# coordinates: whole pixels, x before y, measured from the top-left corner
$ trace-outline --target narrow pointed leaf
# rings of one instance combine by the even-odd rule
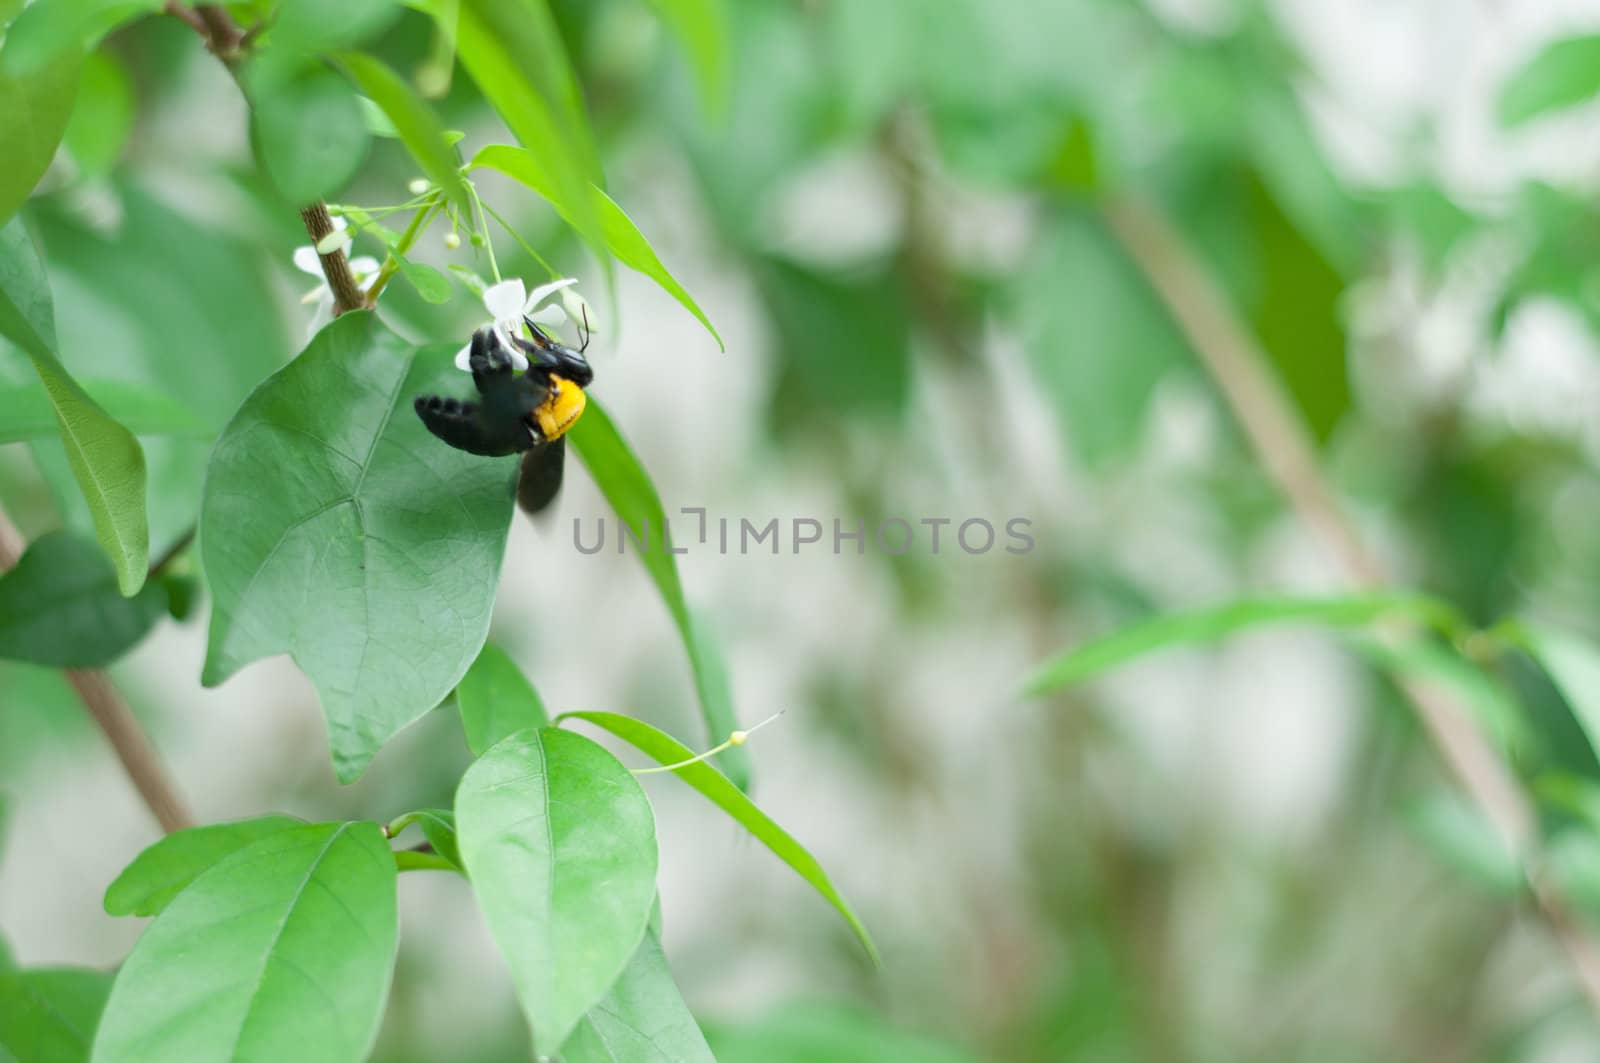
[[[604,748],[583,736],[550,728],[520,731],[501,741],[467,770],[457,791],[456,814],[461,855],[489,929],[508,964],[539,1055],[550,1054],[565,1041],[586,1012],[604,997],[634,954],[645,932],[654,898],[657,855],[654,818],[648,800],[631,774]]]
[[[656,584],[688,654],[709,739],[720,743],[728,734],[716,732],[734,715],[731,705],[727,705],[727,678],[720,674],[721,654],[709,646],[710,631],[694,622],[685,599],[674,556],[664,541],[667,524],[662,504],[650,478],[602,406],[591,397],[584,414],[567,436],[619,519],[646,545],[638,553],[649,575]]]
[[[424,837],[435,852],[449,867],[459,870],[463,869],[459,849],[454,812],[442,809],[423,809],[404,814],[390,824],[388,832],[391,838],[396,837],[407,827],[414,824],[420,827]]]
[[[1430,626],[1450,629],[1458,623],[1453,610],[1437,600],[1413,592],[1391,591],[1331,598],[1243,599],[1188,612],[1163,614],[1070,650],[1041,666],[1026,683],[1030,694],[1046,693],[1085,679],[1144,654],[1171,646],[1214,641],[1248,628],[1269,623],[1312,623],[1338,627],[1365,627],[1386,616],[1402,616]]]
[[[215,430],[185,405],[158,391],[141,385],[115,380],[82,380],[80,384],[91,400],[134,435],[170,435],[201,439],[213,437]],[[59,424],[48,392],[38,385],[0,386],[0,444],[55,436],[59,430]]]
[[[714,803],[793,869],[840,913],[874,962],[878,963],[878,953],[864,925],[836,889],[816,859],[795,839],[774,822],[725,776],[709,763],[702,761],[675,769],[674,774]],[[658,729],[633,718],[607,712],[582,711],[564,714],[562,718],[574,718],[584,720],[628,742],[662,765],[676,764],[694,757],[694,751]]]
[[[564,1063],[715,1063],[710,1049],[674,981],[655,931],[647,932],[629,964],[602,1001],[590,1009],[561,1050]]]
[[[452,449],[430,436],[410,408],[419,393],[461,394],[464,376],[453,369],[453,345],[413,349],[366,311],[343,315],[317,335],[302,354],[252,393],[219,439],[208,470],[200,520],[200,554],[214,600],[204,681],[212,686],[255,659],[287,651],[318,687],[329,728],[335,770],[343,782],[355,778],[386,739],[439,703],[463,676],[486,637],[511,511],[516,461],[485,459]]]
[[[381,110],[393,126],[395,132],[429,180],[442,190],[459,211],[469,215],[471,206],[459,167],[457,152],[446,140],[444,127],[429,105],[416,94],[404,80],[383,62],[359,52],[345,52],[338,57],[338,61],[361,89]]]
[[[623,210],[602,189],[591,187],[594,208],[607,249],[618,261],[653,280],[702,323],[722,349],[726,347],[709,318],[689,293],[663,263],[647,239]],[[485,167],[499,171],[523,184],[551,203],[568,222],[575,225],[557,198],[550,174],[530,151],[511,145],[489,145],[477,151],[468,168]]]
[[[1541,624],[1518,623],[1513,632],[1544,669],[1562,695],[1596,755],[1600,757],[1600,649],[1587,639],[1576,633]]]
[[[331,823],[298,827],[270,835],[234,853],[196,879],[148,927],[119,972],[97,1034],[92,1058],[99,1063],[170,1063],[175,1060],[226,1059],[294,1060],[298,1063],[357,1063],[371,1050],[387,995],[397,945],[396,868],[376,823]]]
[[[517,731],[544,726],[549,722],[545,708],[535,688],[505,651],[491,642],[486,644],[456,689],[455,696],[469,748],[477,755],[481,755],[504,738]]]
[[[158,914],[195,879],[225,858],[267,836],[304,825],[302,821],[289,816],[274,815],[187,829],[170,834],[146,849],[118,875],[108,888],[104,900],[104,909],[111,916],[152,916]]]
[[[660,13],[680,41],[688,56],[695,75],[704,109],[713,119],[719,118],[726,110],[729,75],[729,56],[726,12],[721,0],[652,0],[652,4]]]
[[[144,583],[148,570],[149,532],[146,513],[144,453],[133,434],[109,417],[68,374],[57,359],[53,305],[44,268],[19,218],[0,228],[0,334],[18,345],[29,356],[51,402],[72,473],[89,506],[98,541],[113,563],[121,592],[131,597]]]
[[[1506,127],[1515,127],[1551,112],[1585,102],[1600,94],[1600,34],[1590,34],[1558,40],[1546,46],[1513,74],[1501,91],[1498,108],[1500,123]]]

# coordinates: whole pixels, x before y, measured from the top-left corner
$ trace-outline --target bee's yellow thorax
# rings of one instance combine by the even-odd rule
[[[552,374],[549,378],[550,388],[548,395],[534,410],[535,418],[541,433],[547,441],[556,439],[566,433],[584,411],[586,404],[586,394],[582,388],[570,381]]]

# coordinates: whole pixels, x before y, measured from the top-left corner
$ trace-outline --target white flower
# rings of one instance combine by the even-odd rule
[[[308,328],[308,340],[333,318],[334,296],[326,282],[316,246],[306,245],[296,248],[293,253],[293,262],[298,269],[319,279],[319,285],[306,293],[301,302],[317,304]],[[359,256],[349,260],[349,266],[363,292],[368,291],[376,279],[381,263],[369,256]],[[341,217],[334,217],[335,232],[344,232],[347,222]]]
[[[559,305],[552,304],[540,310],[534,309],[552,294],[577,282],[575,278],[565,278],[536,287],[530,294],[521,279],[506,280],[491,286],[484,291],[483,300],[491,318],[491,324],[505,339],[515,370],[525,370],[529,367],[526,358],[510,341],[512,337],[520,334],[525,316],[542,325],[555,325],[565,320],[566,314]],[[457,353],[455,365],[463,371],[470,371],[470,342]]]

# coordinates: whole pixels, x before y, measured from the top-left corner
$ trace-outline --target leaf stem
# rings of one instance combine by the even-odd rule
[[[367,295],[368,301],[375,305],[378,297],[392,277],[399,271],[403,255],[409,250],[428,222],[438,209],[443,198],[434,198],[419,208],[388,255]]]
[[[641,775],[671,772],[702,762],[732,747],[743,745],[754,732],[778,719],[784,713],[781,711],[772,715],[746,730],[734,730],[727,740],[713,748],[691,758],[671,764],[641,769],[629,769],[633,775]]]

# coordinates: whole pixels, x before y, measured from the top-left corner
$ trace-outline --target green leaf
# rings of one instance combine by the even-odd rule
[[[105,414],[62,367],[56,356],[53,305],[43,266],[19,218],[0,228],[0,333],[27,352],[53,406],[72,473],[88,503],[99,543],[113,562],[122,594],[135,595],[147,578],[149,535],[145,506],[145,462],[137,438]]]
[[[842,915],[876,965],[879,954],[865,927],[835,888],[817,861],[802,845],[775,823],[726,777],[709,764],[703,761],[674,769],[676,775],[724,811],[793,869]],[[608,712],[581,711],[564,714],[560,719],[571,718],[582,719],[630,743],[662,765],[676,764],[695,756],[694,752],[667,734],[639,720]]]
[[[298,207],[338,192],[354,177],[366,155],[370,136],[358,97],[346,81],[322,65],[309,64],[285,73],[278,64],[264,65],[259,60],[246,68],[244,83],[251,102],[251,131],[257,159],[286,199]]]
[[[1267,623],[1312,623],[1341,627],[1365,627],[1388,615],[1405,616],[1429,625],[1450,629],[1459,622],[1450,608],[1439,601],[1413,592],[1393,591],[1328,598],[1278,598],[1242,599],[1188,612],[1163,614],[1063,653],[1037,669],[1027,682],[1026,691],[1037,696],[1077,682],[1149,652],[1172,646],[1215,641],[1242,630]]]
[[[1521,705],[1495,678],[1474,662],[1464,658],[1449,645],[1417,639],[1393,646],[1373,640],[1358,640],[1355,645],[1380,667],[1397,678],[1444,688],[1472,717],[1497,750],[1513,761],[1519,760],[1532,744],[1532,731]]]
[[[250,661],[287,651],[317,686],[329,724],[334,767],[341,781],[354,779],[386,739],[439,703],[464,674],[486,638],[511,513],[516,461],[484,459],[441,445],[410,410],[419,393],[459,391],[465,377],[453,368],[454,345],[413,349],[366,311],[344,314],[319,333],[301,355],[251,394],[219,439],[208,471],[200,521],[200,557],[214,599],[204,683],[214,686]]]
[[[88,176],[102,176],[114,169],[131,130],[134,117],[133,88],[126,69],[113,53],[102,50],[91,53],[83,65],[80,91],[62,140],[81,171]]]
[[[132,599],[119,593],[117,575],[103,553],[93,544],[66,532],[50,532],[33,541],[13,569],[0,575],[0,657],[60,668],[99,668],[111,662],[140,642],[166,611],[166,595],[160,583],[147,583]]]
[[[476,755],[481,755],[513,732],[549,725],[548,715],[537,691],[506,652],[492,642],[486,643],[454,692],[469,749]]]
[[[700,321],[724,351],[726,347],[706,314],[661,261],[647,239],[622,209],[601,189],[591,186],[590,192],[605,246],[618,261],[653,280]],[[551,203],[569,224],[577,224],[557,197],[551,176],[531,152],[511,145],[488,145],[478,151],[469,164],[469,169],[484,167],[496,170],[520,182]]]
[[[1590,641],[1577,633],[1539,624],[1518,622],[1507,629],[1541,665],[1561,694],[1596,754],[1600,756],[1600,650]]]
[[[604,998],[588,1011],[560,1052],[564,1063],[716,1063],[706,1041],[677,988],[655,932],[647,932],[623,973]]]
[[[709,641],[711,635],[703,626],[697,631],[687,607],[674,555],[662,542],[667,526],[664,511],[652,481],[602,406],[591,397],[584,416],[570,430],[568,438],[618,517],[645,546],[637,554],[660,592],[688,653],[702,711],[710,737],[719,742],[727,735],[717,731],[732,715],[725,675],[721,675],[721,658]]]
[[[322,0],[280,0],[272,14],[272,37],[274,44],[310,53],[324,53],[372,38],[395,21],[404,10],[398,0],[342,0],[334,5]]]
[[[715,744],[725,740],[738,728],[733,702],[730,678],[721,647],[707,616],[699,610],[691,610],[692,653],[698,688],[709,739]],[[750,757],[742,747],[734,746],[719,754],[719,764],[726,775],[743,791],[749,791],[752,781]]]
[[[434,267],[402,258],[400,262],[400,273],[426,302],[438,305],[448,302],[452,294],[452,288],[446,275]]]
[[[340,55],[337,61],[391,122],[397,135],[431,182],[442,190],[458,211],[470,216],[471,204],[459,166],[459,153],[445,140],[445,130],[432,108],[414,92],[406,82],[384,63],[362,53],[348,52]],[[449,288],[445,282],[443,298],[432,299],[419,283],[418,292],[431,302],[441,302],[448,298]]]
[[[1512,128],[1552,111],[1569,107],[1589,100],[1600,93],[1600,33],[1558,40],[1548,45],[1514,73],[1501,90],[1498,105],[1498,116],[1503,127]]]
[[[303,821],[284,815],[271,815],[262,817],[185,829],[166,836],[140,853],[108,887],[104,900],[104,911],[113,916],[152,916],[160,913],[199,876],[232,854],[270,835],[303,826]]]
[[[148,927],[119,971],[95,1040],[93,1059],[102,1063],[170,1063],[175,1060],[292,1059],[302,1063],[354,1063],[365,1058],[374,1041],[388,990],[398,937],[395,863],[376,823],[329,823],[282,830],[239,850],[198,877]]]
[[[117,380],[84,380],[79,383],[85,392],[106,414],[136,435],[175,435],[198,439],[210,439],[215,433],[214,429],[182,403],[154,389]],[[49,395],[41,386],[31,385],[0,386],[0,444],[51,437],[57,434],[59,426]]]
[[[605,244],[590,188],[604,183],[578,89],[556,26],[544,0],[435,0],[429,5],[444,32],[455,34],[458,57],[484,95],[524,147],[539,157],[548,180],[548,198],[593,249],[603,253]],[[451,12],[458,14],[453,26],[448,23]]]
[[[538,1053],[547,1054],[565,1041],[586,1011],[602,999],[632,958],[645,932],[655,894],[657,855],[654,817],[649,803],[635,779],[609,752],[586,737],[550,728],[520,731],[501,741],[465,772],[456,797],[460,852],[489,929],[507,962]]]
[[[901,1063],[974,1063],[972,1056],[956,1048],[927,1037],[896,1029],[883,1018],[858,1008],[833,1003],[805,1001],[785,1004],[753,1022],[735,1026],[708,1026],[707,1034],[720,1063],[813,1063],[824,1059],[831,1063],[877,1063],[886,1059]]]
[[[0,51],[0,152],[6,159],[0,167],[0,224],[12,217],[44,175],[65,131],[77,93],[82,56],[76,52],[61,53],[35,72],[21,73],[16,68],[12,38],[8,35],[5,48]],[[10,240],[0,235],[0,264],[13,253]]]
[[[397,837],[406,827],[415,824],[419,826],[428,843],[450,869],[463,870],[459,848],[454,813],[448,810],[434,809],[423,809],[404,814],[389,824],[388,833],[391,838]]]
[[[36,75],[45,64],[66,59],[78,60],[105,36],[127,21],[160,10],[165,0],[36,0],[29,4],[10,26],[5,39],[5,67],[21,75]]]
[[[730,69],[726,13],[720,0],[651,0],[652,4],[679,38],[692,63],[705,112],[714,120],[719,119],[726,110]]]
[[[19,1063],[77,1063],[88,1060],[96,1025],[112,984],[111,974],[97,971],[72,969],[38,969],[0,973],[0,1058]]]

